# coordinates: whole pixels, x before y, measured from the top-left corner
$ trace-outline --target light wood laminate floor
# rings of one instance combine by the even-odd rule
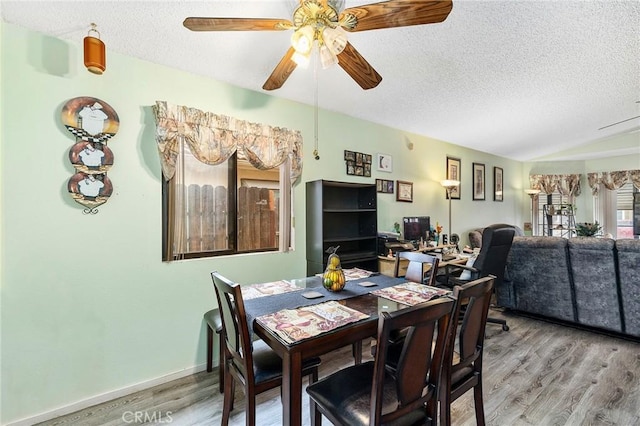
[[[613,425],[627,426],[640,425],[640,343],[616,338],[507,313],[492,312],[492,316],[508,318],[510,332],[504,332],[499,325],[488,324],[483,370],[484,378],[483,384],[486,420],[488,425],[506,426],[529,425]],[[149,424],[198,425],[220,425],[222,396],[218,391],[217,371],[210,373],[203,372],[146,390],[43,423],[41,425],[107,425],[142,424],[146,415]],[[275,389],[257,396],[257,426],[281,425],[281,409],[279,390]],[[452,404],[453,425],[475,425],[472,391]],[[352,362],[350,346],[322,357],[321,377]],[[230,424],[236,426],[245,425],[243,392],[237,387],[235,405]],[[308,398],[304,395],[303,422],[309,424]],[[365,359],[371,359],[365,348]],[[140,421],[134,421],[137,412]]]

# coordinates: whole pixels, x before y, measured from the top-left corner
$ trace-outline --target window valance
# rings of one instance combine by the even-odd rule
[[[595,172],[587,174],[588,178],[588,183],[594,196],[598,196],[598,188],[601,183],[607,190],[617,190],[630,181],[631,181],[636,188],[640,189],[640,170],[627,170],[625,171]]]
[[[236,150],[239,157],[247,160],[255,167],[262,170],[278,167],[288,159],[290,160],[290,179],[293,184],[302,173],[302,137],[300,131],[249,122],[224,115],[220,115],[184,106],[171,105],[164,101],[157,101],[153,107],[156,123],[156,140],[160,156],[163,175],[166,180],[170,180],[175,174],[180,139],[184,139],[195,157],[205,164],[216,165],[226,161]]]
[[[530,183],[532,188],[537,189],[546,194],[551,194],[557,191],[563,196],[572,197],[581,195],[580,174],[560,174],[546,175],[538,174],[536,175],[530,175]]]

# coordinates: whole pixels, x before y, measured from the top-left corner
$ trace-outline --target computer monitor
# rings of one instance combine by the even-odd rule
[[[427,233],[430,229],[430,216],[415,216],[413,217],[403,217],[403,239],[410,241],[418,241],[422,238],[423,239],[427,239]]]

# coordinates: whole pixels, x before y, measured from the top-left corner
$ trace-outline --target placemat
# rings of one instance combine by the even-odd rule
[[[249,300],[245,300],[245,310],[250,333],[253,334],[253,322],[255,318],[267,314],[276,312],[285,309],[292,309],[304,306],[314,305],[324,301],[345,299],[369,293],[373,287],[360,286],[361,282],[371,282],[375,284],[374,288],[384,288],[406,282],[405,278],[399,278],[389,277],[381,274],[373,273],[370,278],[348,282],[344,289],[340,292],[334,293],[327,290],[322,287],[322,278],[315,276],[293,281],[300,281],[299,288],[303,291],[278,294]],[[309,299],[302,296],[302,293],[310,290],[317,291],[323,295],[323,298]]]
[[[411,282],[407,282],[394,286],[375,290],[370,292],[373,294],[397,302],[410,306],[411,306],[428,301],[436,297],[451,293],[451,292],[447,290]]]
[[[342,269],[345,277],[345,281],[351,281],[366,278],[378,273],[355,267],[357,268],[350,268]],[[320,273],[315,275],[322,278],[325,273]]]
[[[284,340],[289,343],[294,343],[335,329],[344,325],[362,320],[369,317],[368,315],[343,305],[336,301],[330,301],[320,304],[294,309],[285,309],[274,313],[261,316],[256,318],[256,320],[279,335]]]
[[[241,289],[243,300],[249,300],[261,297],[301,290],[301,288],[290,282],[285,280],[281,280],[272,282],[255,284],[248,286],[242,286]]]

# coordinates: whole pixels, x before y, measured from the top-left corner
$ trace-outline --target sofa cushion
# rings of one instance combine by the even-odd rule
[[[635,336],[640,337],[640,240],[636,239],[621,239],[616,241],[616,245],[618,253],[619,273],[620,288],[622,304],[625,321],[625,333]]]
[[[614,250],[615,241],[607,238],[577,237],[568,240],[571,270],[573,277],[576,301],[577,319],[579,323],[611,330],[622,332]]]
[[[553,318],[575,322],[569,264],[567,262],[567,240],[559,237],[528,237],[516,236],[513,241],[507,264],[507,277],[511,281],[516,301],[516,309]]]

